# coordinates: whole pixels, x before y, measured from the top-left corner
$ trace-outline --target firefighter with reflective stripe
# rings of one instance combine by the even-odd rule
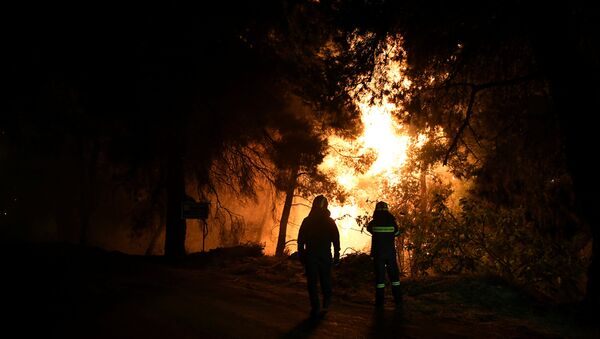
[[[375,299],[375,304],[377,308],[382,308],[384,304],[385,276],[387,271],[388,278],[392,286],[392,292],[394,300],[397,306],[400,306],[402,302],[402,296],[400,286],[399,271],[396,259],[395,237],[399,236],[401,232],[396,222],[395,218],[389,211],[387,203],[381,201],[377,203],[372,219],[367,225],[367,231],[372,234],[371,255],[374,265],[376,290]]]
[[[298,255],[305,268],[309,298],[311,306],[311,316],[316,317],[321,309],[317,285],[320,284],[321,290],[323,297],[323,310],[327,310],[331,302],[332,292],[331,265],[339,263],[340,249],[339,231],[327,208],[328,204],[327,200],[322,194],[314,198],[310,213],[303,221],[300,227],[298,235]],[[332,243],[334,248],[333,260],[331,249]]]

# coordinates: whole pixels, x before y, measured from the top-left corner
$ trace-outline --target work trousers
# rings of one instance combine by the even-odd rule
[[[385,277],[387,271],[388,278],[392,286],[392,293],[396,304],[400,303],[402,298],[401,296],[399,275],[399,269],[394,255],[390,255],[386,256],[377,256],[373,258],[375,275],[376,295],[376,306],[382,306],[384,301]]]
[[[311,308],[317,311],[320,307],[318,285],[320,284],[324,307],[328,307],[332,296],[331,258],[322,256],[316,257],[308,256],[306,261],[305,268],[307,282],[307,286]]]

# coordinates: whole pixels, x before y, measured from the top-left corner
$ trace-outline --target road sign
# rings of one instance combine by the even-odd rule
[[[181,215],[181,219],[202,219],[204,220],[208,218],[210,202],[203,202],[187,201],[182,202]]]

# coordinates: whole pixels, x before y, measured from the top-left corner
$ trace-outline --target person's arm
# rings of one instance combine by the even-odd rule
[[[393,218],[394,234],[395,237],[399,236],[402,233],[395,219],[396,218]]]
[[[303,264],[305,260],[304,255],[306,241],[305,236],[306,238],[305,231],[305,221],[304,219],[300,227],[297,239],[297,247],[298,257]]]
[[[369,223],[368,223],[366,228],[367,230],[370,234],[373,234],[372,227],[373,229],[373,221],[371,221],[373,220],[369,221]]]
[[[331,218],[332,236],[332,241],[334,249],[334,262],[335,262],[339,261],[341,248],[340,245],[340,238],[338,229],[336,223]]]

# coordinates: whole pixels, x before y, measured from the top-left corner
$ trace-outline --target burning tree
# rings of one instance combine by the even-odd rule
[[[320,13],[314,17],[336,28],[310,36],[321,42],[318,55],[311,65],[323,63],[321,79],[336,79],[321,87],[324,101],[342,107],[353,106],[364,127],[361,137],[329,139],[330,144],[348,158],[373,159],[365,172],[341,167],[333,151],[326,155],[321,168],[335,174],[336,179],[351,195],[344,205],[332,206],[332,212],[343,215],[355,205],[404,196],[397,206],[406,206],[407,243],[413,272],[432,272],[490,271],[558,298],[581,295],[586,255],[579,255],[591,239],[587,224],[596,220],[580,182],[594,182],[573,145],[584,146],[592,133],[575,134],[567,101],[574,103],[586,102],[578,93],[564,88],[565,84],[586,84],[586,80],[555,71],[564,69],[555,53],[549,53],[550,35],[526,23],[527,14],[515,14],[503,5],[465,10],[459,6],[445,5],[426,9],[415,3],[401,4],[381,3],[352,3],[336,6],[326,3],[300,3],[301,13]],[[374,111],[377,123],[387,119],[386,127],[398,125],[410,132],[417,149],[403,169],[407,179],[401,182],[398,170],[405,161],[398,157],[380,168],[374,165],[386,158],[384,149],[410,148],[397,141],[388,142],[381,148],[367,146],[370,124],[368,118]],[[597,291],[592,283],[598,277],[593,258],[588,275],[587,295],[597,302]],[[597,73],[593,62],[587,62],[579,48],[578,53],[562,56]],[[552,32],[575,44],[578,38],[570,33],[560,32],[553,26]],[[377,188],[370,195],[358,194],[369,184]],[[375,174],[377,181],[367,184],[364,175]],[[560,13],[550,10],[551,17],[559,21]],[[581,41],[587,47],[592,39],[586,35]],[[326,96],[345,91],[345,96]],[[384,136],[381,127],[373,134]],[[311,18],[301,21],[311,27]],[[483,38],[482,32],[488,32],[492,38]],[[534,251],[526,244],[537,243]],[[539,27],[547,27],[548,22],[542,21]],[[590,97],[589,89],[579,88]],[[532,264],[532,258],[544,258]],[[577,263],[568,267],[565,262]]]
[[[60,156],[53,157],[51,176],[65,183],[64,191],[48,183],[53,191],[81,193],[77,213],[65,209],[56,214],[80,216],[82,241],[86,239],[98,183],[114,174],[130,184],[140,182],[130,209],[162,210],[158,218],[168,232],[164,253],[176,256],[185,253],[185,226],[178,213],[188,183],[193,181],[205,192],[218,193],[220,187],[229,187],[241,196],[251,196],[259,176],[270,179],[279,190],[286,192],[285,212],[291,208],[294,192],[306,196],[326,188],[304,186],[302,178],[318,178],[321,172],[342,188],[347,198],[331,202],[332,211],[340,226],[342,239],[360,249],[369,241],[354,220],[369,214],[376,199],[388,201],[407,230],[403,240],[405,271],[418,275],[437,272],[489,271],[553,295],[586,293],[585,300],[598,307],[597,222],[597,180],[585,150],[594,144],[595,133],[588,107],[596,107],[598,64],[596,21],[584,5],[546,6],[545,12],[523,8],[521,2],[493,2],[488,6],[442,3],[425,7],[421,2],[371,2],[286,1],[219,6],[218,15],[167,10],[145,16],[136,45],[124,51],[107,40],[82,39],[85,48],[66,48],[58,59],[77,61],[60,63],[47,78],[24,74],[38,61],[9,72],[9,78],[22,92],[35,93],[43,86],[55,101],[34,97],[35,105],[25,104],[17,91],[8,105],[10,114],[2,120],[3,142],[12,150],[34,148],[36,152],[6,153],[29,171],[37,167],[28,155],[58,154],[69,160],[79,180],[59,171]],[[290,95],[298,96],[310,109],[303,119],[290,118],[285,105]],[[66,34],[49,34],[56,46],[81,46]],[[111,37],[117,38],[129,27],[132,16],[116,22]],[[60,128],[45,128],[50,115],[66,121]],[[281,215],[279,253],[285,243],[285,215]],[[93,51],[117,51],[115,55],[136,56],[127,60]],[[90,33],[97,23],[79,23]],[[587,264],[587,282],[579,277]],[[112,65],[89,70],[84,65]],[[22,169],[16,164],[10,173],[18,173]]]
[[[296,127],[283,132],[277,139],[273,139],[272,147],[274,164],[277,169],[277,175],[274,186],[285,194],[285,200],[279,225],[279,231],[277,245],[275,255],[283,255],[286,245],[287,225],[295,193],[300,185],[299,179],[304,176],[303,182],[317,179],[318,175],[316,170],[318,164],[322,161],[324,144],[320,138],[309,131],[309,126],[304,126],[300,128]]]

